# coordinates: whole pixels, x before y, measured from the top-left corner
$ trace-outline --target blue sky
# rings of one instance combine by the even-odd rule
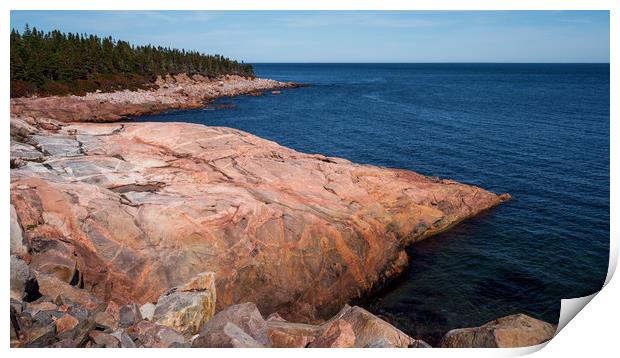
[[[247,62],[609,62],[609,12],[603,11],[307,11],[11,11],[11,27],[22,30],[26,23],[43,30],[58,29],[65,32],[93,33],[125,40],[135,44],[150,44],[197,50],[212,54],[216,53]]]

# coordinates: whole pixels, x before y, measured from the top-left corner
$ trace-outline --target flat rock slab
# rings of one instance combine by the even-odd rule
[[[53,156],[75,156],[81,154],[80,144],[74,136],[64,135],[44,136],[46,135],[36,135],[31,137],[37,143],[40,150],[44,153]]]
[[[355,164],[343,159],[301,153],[235,129],[176,123],[134,123],[112,124],[75,123],[53,131],[40,129],[27,140],[45,153],[42,163],[31,163],[11,170],[11,199],[24,232],[24,241],[31,249],[33,260],[56,247],[52,242],[62,242],[63,250],[76,265],[72,275],[79,275],[79,285],[99,299],[139,303],[154,302],[165,290],[183,283],[202,271],[214,271],[216,280],[217,311],[234,303],[253,301],[262,312],[280,312],[286,319],[309,321],[330,317],[349,300],[369,292],[378,284],[400,273],[407,264],[406,246],[443,230],[501,202],[506,198],[476,187],[420,175],[410,171]],[[50,262],[45,272],[63,282],[68,282],[66,264],[55,269]]]
[[[20,158],[18,159],[35,160],[39,160],[43,158],[43,153],[33,146],[29,144],[11,141],[10,146],[10,158],[13,159]]]

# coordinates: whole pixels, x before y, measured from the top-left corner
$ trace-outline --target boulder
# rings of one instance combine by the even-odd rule
[[[32,317],[32,319],[35,325],[46,325],[54,323],[58,318],[62,317],[63,313],[53,310],[49,310],[47,311],[40,311]]]
[[[213,272],[206,272],[198,275],[187,283],[181,286],[173,288],[161,296],[158,300],[153,313],[152,320],[157,323],[171,327],[187,337],[190,337],[198,333],[205,324],[214,314],[216,299],[215,278]]]
[[[378,338],[371,341],[364,346],[364,348],[394,348],[394,344],[387,339],[382,337],[378,337]],[[432,348],[432,346],[424,341],[415,339],[411,342],[408,347],[411,348]]]
[[[415,339],[410,345],[409,347],[412,348],[432,348],[432,346],[423,340],[419,339]]]
[[[355,342],[354,346],[359,348],[368,347],[399,348],[406,348],[415,343],[413,339],[398,329],[362,308],[357,306],[345,306],[332,320],[343,320],[350,324],[355,335]]]
[[[53,276],[42,273],[35,273],[35,275],[38,291],[42,295],[49,297],[53,297],[62,296],[88,309],[93,309],[102,302],[101,300],[95,297],[87,290],[77,288]]]
[[[19,223],[17,213],[14,206],[10,204],[10,251],[11,255],[23,256],[28,252],[27,248],[24,244],[21,225]]]
[[[111,333],[112,336],[119,340],[121,349],[122,348],[135,348],[137,347],[134,342],[128,334],[122,329],[118,329]]]
[[[79,323],[78,319],[77,319],[69,314],[66,314],[54,321],[54,322],[56,329],[56,333],[57,335],[61,335],[67,332],[71,332],[72,330],[76,328]]]
[[[29,313],[31,316],[35,317],[39,312],[50,311],[55,311],[59,308],[58,307],[55,303],[48,301],[46,301],[42,298],[41,300],[27,304],[25,311]]]
[[[128,304],[120,307],[119,316],[119,326],[125,328],[133,325],[137,323],[142,320],[142,319],[139,307],[135,304],[131,303],[133,304]]]
[[[99,347],[106,348],[120,348],[120,341],[115,337],[110,334],[95,330],[89,333],[89,337],[94,344]]]
[[[266,322],[267,324],[268,334],[271,347],[278,348],[300,348],[307,347],[312,342],[321,334],[321,326],[299,323],[295,323],[277,319],[271,319]]]
[[[192,347],[207,348],[262,348],[264,346],[257,342],[253,337],[249,335],[235,324],[227,321],[219,330],[209,332],[206,334],[202,334],[193,340]]]
[[[120,321],[121,316],[120,312],[121,310],[121,306],[119,306],[119,304],[114,301],[108,301],[104,312],[110,315],[114,320],[119,321]]]
[[[85,320],[89,318],[89,311],[85,308],[78,304],[72,304],[67,308],[66,312],[81,321]]]
[[[176,343],[181,344],[186,344],[186,339],[179,333],[169,327],[143,320],[132,326],[127,328],[126,332],[135,344],[136,346],[148,348],[153,347],[167,348]]]
[[[543,343],[553,338],[557,329],[557,326],[531,317],[524,314],[517,314],[504,317],[489,322],[479,327],[456,329],[447,332],[440,342],[440,347],[447,348],[501,348],[524,347],[536,345]]]
[[[118,320],[113,317],[113,315],[108,312],[103,311],[95,313],[94,317],[94,321],[97,329],[108,330],[114,330],[118,328],[119,324]]]
[[[31,348],[40,348],[49,346],[57,342],[55,329],[55,325],[52,323],[47,324],[36,325],[31,328],[27,331],[25,339],[26,343],[25,346]]]
[[[150,302],[140,306],[140,312],[143,319],[149,320],[153,320],[153,318],[156,306]]]
[[[341,319],[328,322],[321,335],[312,342],[309,347],[312,348],[347,348],[354,347],[356,339],[355,334],[350,323],[342,319]]]
[[[23,300],[27,295],[27,289],[29,285],[33,285],[36,281],[34,273],[25,261],[14,255],[10,255],[10,297],[17,300]]]
[[[268,328],[266,322],[254,303],[244,303],[230,306],[218,313],[209,320],[195,339],[192,344],[195,347],[208,347],[211,342],[232,342],[229,340],[239,338],[242,342],[249,343],[245,338],[246,335],[250,337],[260,345],[268,347],[270,343],[268,336]],[[244,332],[244,335],[239,335],[239,331]]]

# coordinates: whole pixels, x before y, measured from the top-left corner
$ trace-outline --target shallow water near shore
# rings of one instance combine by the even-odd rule
[[[401,278],[368,302],[367,309],[382,315],[411,335],[419,337],[437,337],[448,329],[478,325],[499,317],[520,312],[555,323],[559,318],[560,299],[588,295],[600,289],[607,273],[609,241],[609,64],[256,64],[257,76],[279,80],[309,83],[310,87],[283,90],[280,95],[246,96],[219,99],[206,109],[176,111],[136,118],[135,121],[179,121],[237,128],[303,152],[342,157],[355,162],[409,169],[423,174],[449,178],[513,196],[511,201],[456,226],[449,231],[415,244],[408,250],[412,263]]]

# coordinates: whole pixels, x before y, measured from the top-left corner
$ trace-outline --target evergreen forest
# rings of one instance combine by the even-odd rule
[[[211,78],[227,74],[236,74],[244,76],[254,76],[251,65],[231,60],[220,55],[209,55],[194,51],[188,51],[151,45],[135,46],[127,42],[107,37],[102,38],[94,35],[64,33],[57,30],[45,32],[26,26],[22,32],[12,29],[10,36],[10,63],[11,97],[18,97],[34,95],[51,95],[82,94],[99,90],[106,92],[122,89],[149,88],[159,74],[163,76],[184,73],[191,75],[199,74]]]

